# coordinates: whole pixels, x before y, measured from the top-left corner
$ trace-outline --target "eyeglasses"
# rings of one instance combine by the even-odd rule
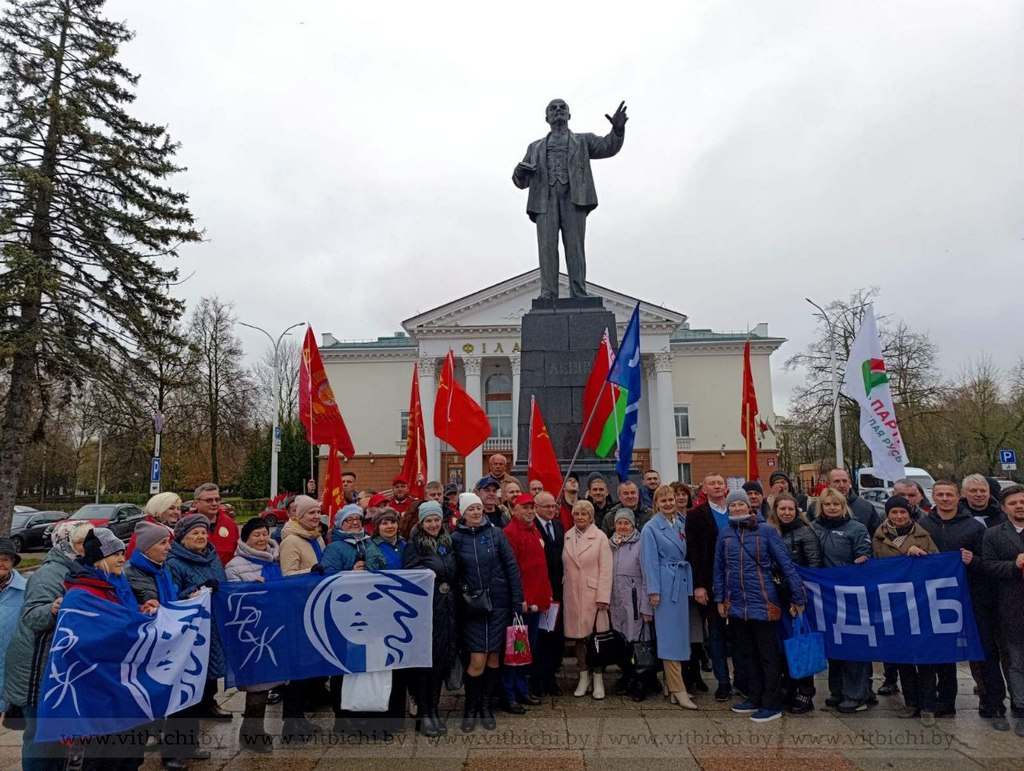
[[[218,503],[222,500],[219,496],[215,498],[199,498],[198,501],[208,503]]]

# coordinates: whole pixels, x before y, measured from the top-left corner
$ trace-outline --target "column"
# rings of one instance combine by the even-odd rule
[[[652,356],[644,355],[641,359],[641,366],[644,377],[643,394],[647,412],[649,428],[650,467],[660,469],[657,465],[659,458],[661,436],[659,432],[657,408],[659,394],[654,360]],[[646,469],[640,468],[641,475]]]
[[[512,378],[512,389],[511,393],[512,403],[512,457],[510,460],[510,465],[519,461],[519,450],[518,446],[519,438],[519,429],[518,431],[519,417],[520,379],[521,359],[520,354],[509,355]]]
[[[436,390],[437,359],[430,356],[419,356],[418,364],[420,396],[423,413],[424,430],[426,442],[428,477],[432,480],[440,480],[443,484],[440,451],[440,442],[434,434],[433,420]]]
[[[655,353],[654,358],[657,387],[657,403],[655,407],[654,418],[659,438],[659,452],[657,457],[652,456],[652,461],[665,483],[678,480],[678,459],[674,417],[674,395],[672,374],[673,358],[670,348]]]
[[[484,401],[481,384],[481,367],[482,361],[480,357],[462,357],[466,379],[465,387],[467,392],[474,400],[483,405]],[[482,470],[483,449],[481,445],[466,458],[466,489],[471,491],[474,484],[483,476]]]

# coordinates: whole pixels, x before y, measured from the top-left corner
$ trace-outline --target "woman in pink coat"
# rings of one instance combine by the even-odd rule
[[[608,539],[602,530],[594,525],[594,507],[589,501],[579,500],[573,505],[572,514],[575,526],[566,533],[562,559],[564,568],[563,589],[563,623],[566,638],[574,640],[579,672],[579,682],[574,693],[578,698],[584,696],[593,682],[593,699],[603,699],[605,695],[602,671],[590,672],[587,667],[584,640],[593,630],[600,610],[601,631],[607,630],[611,624],[608,614],[613,578],[613,559]]]

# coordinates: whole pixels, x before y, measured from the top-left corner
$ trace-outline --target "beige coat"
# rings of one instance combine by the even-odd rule
[[[607,536],[594,524],[581,534],[575,527],[565,533],[565,544],[562,556],[564,570],[562,611],[565,637],[572,639],[583,639],[593,631],[597,612],[597,603],[610,603],[613,578],[613,557]],[[603,630],[608,628],[607,617],[603,614],[598,628]]]
[[[318,529],[314,531],[305,530],[294,520],[289,520],[282,529],[282,539],[279,551],[279,559],[282,572],[285,577],[300,574],[309,573],[311,567],[320,561],[312,544],[315,540],[319,548],[321,555],[325,547]]]

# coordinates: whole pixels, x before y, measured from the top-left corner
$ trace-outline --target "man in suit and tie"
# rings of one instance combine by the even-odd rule
[[[622,147],[627,116],[624,101],[612,116],[606,115],[613,128],[608,135],[601,137],[591,133],[574,134],[567,127],[571,114],[565,100],[553,99],[546,108],[546,120],[551,129],[547,136],[530,144],[523,160],[515,168],[512,179],[515,186],[521,189],[528,188],[527,214],[537,227],[542,298],[558,298],[558,235],[561,230],[571,297],[587,297],[584,241],[587,214],[597,206],[597,197],[589,160],[614,156]]]
[[[562,557],[565,530],[559,519],[559,506],[554,496],[548,492],[541,492],[536,497],[536,525],[543,540],[549,579],[553,598],[561,607],[563,570]],[[532,689],[535,695],[558,695],[560,691],[556,674],[561,665],[564,652],[564,635],[562,629],[561,611],[554,631],[539,630]]]

